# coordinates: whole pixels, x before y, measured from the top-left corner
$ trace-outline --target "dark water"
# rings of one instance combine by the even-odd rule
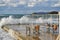
[[[0,19],[4,17],[14,16],[12,17],[16,18],[20,18],[25,15],[30,15],[32,18],[32,14],[0,14]],[[58,15],[56,14],[50,14],[52,15],[48,14],[41,14],[39,15],[38,13],[37,15],[33,15],[33,17],[38,18],[38,17],[49,18],[50,17],[54,18],[58,18]]]
[[[4,17],[14,16],[12,17],[14,18],[20,18],[25,15],[27,14],[1,14],[0,17],[0,19]]]

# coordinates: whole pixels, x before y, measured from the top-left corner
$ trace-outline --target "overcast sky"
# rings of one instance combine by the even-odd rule
[[[48,11],[60,11],[60,0],[0,0],[0,14],[29,14],[35,12]]]

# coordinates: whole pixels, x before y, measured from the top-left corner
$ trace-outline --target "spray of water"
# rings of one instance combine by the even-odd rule
[[[9,24],[13,24],[24,23],[43,23],[50,22],[48,23],[56,22],[57,23],[58,22],[57,19],[47,18],[49,19],[44,19],[40,17],[41,18],[33,19],[34,18],[29,18],[26,16],[24,16],[18,19],[16,18],[12,18],[14,17],[10,16],[6,18],[2,18],[0,22],[0,27],[3,25]]]

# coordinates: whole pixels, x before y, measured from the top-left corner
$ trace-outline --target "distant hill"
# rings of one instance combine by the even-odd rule
[[[49,12],[49,14],[58,14],[58,12],[56,11],[51,11],[53,12]]]
[[[31,14],[58,14],[58,12],[57,11],[53,11],[51,12],[36,12]]]
[[[34,14],[47,14],[49,12],[34,12],[36,13],[31,13]]]

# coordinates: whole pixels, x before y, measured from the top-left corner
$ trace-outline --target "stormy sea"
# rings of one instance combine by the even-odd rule
[[[38,25],[36,24],[40,25],[41,28],[39,29],[42,30],[45,32],[47,31],[46,28],[47,27],[39,24],[47,24],[47,23],[51,25],[53,24],[57,24],[57,26],[59,22],[58,17],[58,15],[56,14],[43,14],[37,15],[39,14],[34,15],[30,14],[1,14],[0,16],[0,40],[16,40],[13,38],[6,32],[2,29],[1,28],[3,25],[4,25],[12,29],[20,32],[25,35],[26,35],[26,26],[28,26],[32,28],[36,25]],[[59,32],[59,29],[58,29],[54,32],[58,32],[56,34],[60,33]],[[51,29],[50,31],[53,35],[53,31],[51,27],[50,30]],[[31,31],[31,35],[34,35],[32,33]]]

